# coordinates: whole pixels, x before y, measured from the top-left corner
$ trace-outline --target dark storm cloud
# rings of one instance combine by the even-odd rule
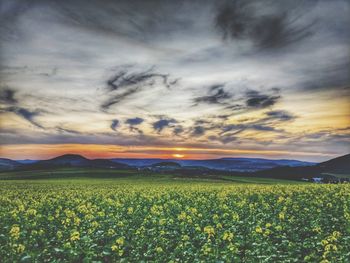
[[[272,106],[281,98],[279,95],[271,95],[261,94],[260,92],[253,90],[249,90],[251,91],[246,92],[246,97],[247,97],[246,101],[246,105],[249,107],[254,108],[264,108]]]
[[[144,119],[137,117],[133,118],[131,118],[126,120],[125,123],[131,125],[129,126],[133,126],[140,125],[144,120]]]
[[[193,100],[195,102],[195,106],[196,105],[200,103],[215,104],[224,104],[227,100],[232,98],[232,95],[224,90],[224,84],[216,84],[209,87],[209,94],[205,96],[198,97]]]
[[[110,127],[113,131],[117,131],[116,130],[119,125],[119,120],[115,119],[116,120],[112,120],[112,122],[110,126]]]
[[[216,27],[222,35],[224,39],[241,40],[250,40],[256,46],[260,48],[280,48],[302,40],[311,35],[313,27],[313,23],[302,20],[303,17],[301,12],[298,12],[300,2],[293,4],[289,1],[282,1],[273,5],[269,2],[263,3],[267,6],[262,7],[261,2],[257,1],[233,0],[235,1],[226,1],[218,10],[215,20]],[[301,7],[306,9],[306,4]]]
[[[154,130],[158,132],[161,132],[164,128],[169,127],[173,126],[171,125],[178,122],[174,119],[162,119],[160,120],[159,120],[153,123],[153,125],[152,125]]]
[[[43,126],[42,126],[37,122],[33,119],[37,116],[40,115],[41,112],[37,110],[38,111],[31,111],[22,107],[12,106],[10,107],[0,109],[0,112],[11,112],[22,118],[26,120],[35,126],[43,129]]]
[[[0,102],[6,104],[16,104],[18,102],[15,98],[15,95],[16,91],[12,89],[8,88],[3,88],[5,89],[0,89]]]

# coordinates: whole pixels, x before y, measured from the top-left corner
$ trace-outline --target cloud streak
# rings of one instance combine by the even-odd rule
[[[14,106],[10,106],[12,107],[8,107],[0,109],[0,112],[9,112],[13,113],[27,121],[33,125],[39,128],[44,129],[44,127],[37,122],[34,118],[37,116],[39,116],[41,112],[37,110],[35,111],[31,111],[25,108]]]
[[[215,20],[216,27],[222,35],[224,39],[239,40],[250,40],[256,47],[264,49],[274,49],[284,47],[303,40],[311,35],[313,31],[313,27],[314,23],[310,22],[306,22],[302,20],[302,14],[296,12],[299,7],[297,3],[293,5],[291,1],[281,1],[286,3],[286,7],[277,5],[269,9],[269,2],[263,8],[260,1],[250,1],[236,0],[234,1],[228,1],[219,8]]]

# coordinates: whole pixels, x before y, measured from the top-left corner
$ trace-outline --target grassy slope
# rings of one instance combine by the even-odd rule
[[[63,168],[65,169],[26,171],[13,171],[0,173],[0,180],[30,180],[49,181],[53,183],[66,182],[71,181],[76,183],[83,182],[85,183],[89,181],[92,183],[99,182],[123,183],[127,182],[164,183],[174,182],[179,183],[181,182],[186,183],[204,182],[213,183],[223,183],[228,184],[232,183],[247,184],[275,184],[279,183],[286,184],[299,184],[304,182],[264,178],[245,177],[227,176],[223,176],[215,178],[185,178],[177,177],[171,174],[153,174],[135,171],[125,170],[99,169],[73,168]]]

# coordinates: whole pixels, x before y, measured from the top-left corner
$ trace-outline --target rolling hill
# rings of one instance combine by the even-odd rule
[[[4,158],[0,158],[0,170],[12,170],[17,168],[21,166],[21,163],[15,161],[10,159]]]
[[[123,164],[106,159],[88,159],[80,155],[71,154],[67,154],[60,156],[47,160],[42,160],[32,163],[26,164],[22,164],[21,169],[41,169],[45,168],[64,167],[84,167],[97,168],[126,169],[130,166]]]
[[[225,178],[239,176],[244,177],[267,178],[298,180],[306,179],[311,180],[316,177],[320,177],[330,181],[336,181],[340,178],[350,180],[350,154],[345,155],[340,157],[317,164],[292,160],[273,160],[257,158],[227,158],[204,160],[186,160],[162,159],[89,159],[79,155],[71,154],[67,154],[47,160],[42,160],[25,164],[8,159],[0,158],[0,168],[3,172],[12,171],[49,171],[51,175],[60,169],[72,168],[81,169],[86,171],[99,169],[121,171],[129,170],[143,174],[154,174],[159,173],[172,174],[173,176],[197,178]],[[99,171],[99,176],[102,176]]]
[[[323,178],[329,180],[336,180],[340,177],[345,178],[350,178],[350,154],[348,154],[343,156],[332,159],[318,164],[313,166],[295,167],[277,167],[253,173],[256,176],[275,178],[295,179],[299,180],[303,179],[309,179],[317,177]]]
[[[222,158],[218,159],[198,160],[189,160],[167,159],[132,159],[114,158],[116,159],[111,159],[112,161],[126,164],[130,166],[137,167],[144,167],[151,166],[157,163],[164,162],[171,162],[180,164],[183,168],[190,167],[201,167],[211,169],[228,171],[245,172],[251,172],[273,168],[275,167],[288,166],[294,167],[299,166],[307,166],[314,165],[315,163],[299,161],[297,160],[276,160],[257,158]]]

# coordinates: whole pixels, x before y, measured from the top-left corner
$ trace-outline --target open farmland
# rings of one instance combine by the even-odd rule
[[[95,261],[110,262],[114,261],[127,262],[153,261],[166,262],[192,262],[196,261],[217,262],[348,262],[350,255],[350,184],[330,185],[314,185],[310,184],[294,185],[279,185],[237,184],[217,182],[188,180],[135,180],[125,178],[119,179],[94,180],[90,179],[60,180],[4,181],[0,182],[0,257],[3,262],[26,261],[86,262]]]

